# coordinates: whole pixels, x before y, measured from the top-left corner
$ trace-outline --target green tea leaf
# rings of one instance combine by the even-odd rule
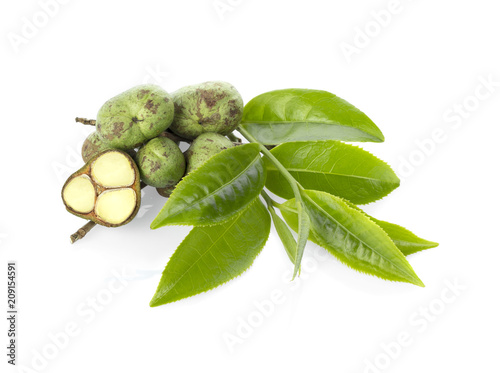
[[[438,243],[426,240],[419,237],[407,229],[398,225],[384,221],[378,220],[367,214],[357,206],[348,201],[344,201],[348,206],[361,212],[382,228],[400,251],[406,256],[427,249],[433,248],[438,246]],[[285,210],[288,218],[287,222],[291,228],[295,231],[298,229],[296,208],[290,203],[285,203],[280,206],[280,210],[283,212]],[[319,245],[320,245],[319,240],[314,237],[314,232],[311,232],[309,240]]]
[[[267,211],[260,200],[256,200],[243,212],[235,218],[220,225],[194,227],[177,249],[170,259],[164,271],[157,290],[150,303],[152,307],[172,302],[210,290],[236,277],[249,268],[265,244],[269,235],[271,222]]]
[[[266,174],[262,159],[259,155],[259,144],[246,144],[224,150],[211,158],[201,166],[186,176],[177,186],[158,215],[151,224],[151,228],[155,229],[167,225],[192,225],[196,226],[218,224],[226,221],[242,211],[257,198],[264,185]]]
[[[270,151],[300,184],[306,189],[323,191],[346,199],[356,204],[364,204],[373,202],[385,196],[400,185],[400,181],[392,169],[387,164],[370,153],[358,147],[337,141],[329,140],[325,141],[295,142],[281,144]],[[265,163],[268,171],[266,185],[269,190],[282,198],[289,199],[295,197],[288,182],[272,163],[266,159]]]
[[[401,226],[395,224],[380,220],[370,217],[370,218],[386,232],[398,248],[405,256],[424,250],[436,247],[439,245],[438,243],[426,240],[421,238],[417,236],[409,230]]]
[[[299,212],[298,215],[298,234],[296,255],[294,263],[294,271],[292,279],[293,280],[299,272],[302,259],[305,248],[310,232],[311,223],[309,217],[307,210],[304,208],[303,201],[301,200],[297,207]]]
[[[385,231],[398,248],[405,256],[427,249],[436,247],[440,244],[423,239],[417,236],[407,229],[398,225],[384,221],[379,220],[367,214],[357,206],[347,201],[344,202],[349,206],[363,213]]]
[[[383,230],[362,212],[352,208],[341,199],[325,192],[305,190],[302,198],[310,216],[312,234],[309,239],[325,248],[345,264],[359,271],[377,276],[381,278],[396,281],[408,282],[420,286],[424,286],[411,267],[401,252]],[[280,209],[285,220],[294,230],[297,225],[297,214],[294,210],[296,200],[292,199],[281,205]]]
[[[316,140],[331,140],[384,142],[384,136],[378,127],[361,111],[346,101],[331,93],[322,90],[300,89],[284,89],[264,93],[254,98],[245,106],[241,125],[257,139],[262,144],[273,145],[293,141]]]
[[[276,212],[272,204],[272,201],[267,194],[263,193],[264,199],[266,200],[271,217],[275,228],[289,258],[292,263],[295,263],[296,254],[297,250],[297,244],[287,224],[283,220]]]
[[[274,225],[279,237],[282,242],[286,252],[291,262],[294,263],[296,255],[297,244],[288,226],[278,214],[272,209],[271,215]]]

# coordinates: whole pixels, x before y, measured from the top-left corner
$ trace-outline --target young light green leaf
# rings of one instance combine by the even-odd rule
[[[402,253],[406,256],[426,249],[437,247],[440,244],[423,239],[417,236],[407,229],[398,225],[384,221],[379,220],[367,214],[357,206],[347,201],[345,201],[350,207],[362,212],[384,230]]]
[[[158,215],[151,224],[151,228],[155,229],[167,225],[192,225],[196,226],[218,224],[226,221],[242,211],[257,198],[264,185],[266,174],[260,154],[258,144],[244,144],[225,150],[211,158],[201,166],[186,176],[177,186]]]
[[[378,127],[361,111],[346,101],[331,93],[322,90],[300,89],[284,89],[264,93],[254,98],[245,106],[241,125],[257,139],[262,144],[273,145],[293,141],[316,140],[331,140],[384,142],[384,136]]]
[[[306,189],[323,191],[346,199],[356,204],[364,204],[373,202],[385,196],[400,185],[400,181],[392,169],[387,164],[370,153],[358,147],[333,140],[322,141],[294,142],[282,144],[270,151],[300,184]],[[285,199],[293,198],[294,194],[288,182],[272,163],[266,159],[265,163],[268,171],[266,186],[271,192]]]
[[[384,221],[379,220],[371,217],[371,219],[385,231],[398,248],[405,256],[424,250],[436,247],[439,245],[438,243],[426,240],[421,238],[417,236],[409,230],[401,226],[391,223]]]
[[[419,237],[407,229],[398,225],[384,221],[378,220],[367,214],[357,206],[348,201],[344,201],[348,206],[363,213],[383,229],[396,246],[405,256],[427,249],[433,248],[438,246],[438,243],[426,240]],[[283,215],[287,214],[288,219],[286,219],[288,224],[294,231],[298,230],[296,207],[291,203],[286,203],[279,206]],[[320,245],[319,240],[314,237],[314,232],[310,232],[309,240],[319,245]]]
[[[292,279],[293,280],[299,272],[302,259],[305,248],[310,232],[311,223],[309,218],[308,211],[304,208],[304,204],[301,200],[297,206],[298,210],[298,231],[297,248],[296,255],[294,263],[294,271]]]
[[[313,234],[310,239],[326,249],[334,255],[342,262],[359,271],[377,276],[381,278],[396,281],[408,282],[420,286],[424,286],[403,255],[385,232],[362,212],[352,208],[340,198],[324,192],[307,190],[302,192],[304,202],[311,220],[311,230]],[[292,228],[297,227],[297,215],[294,209],[295,200],[291,199],[283,204],[281,209],[283,217]]]
[[[210,290],[236,277],[249,268],[265,244],[269,235],[271,222],[267,211],[260,200],[256,200],[243,212],[235,218],[220,225],[194,227],[177,249],[170,259],[164,271],[157,290],[150,303],[152,307],[172,302]]]
[[[268,195],[263,192],[263,196],[266,201],[274,226],[289,258],[292,263],[295,263],[296,254],[297,250],[297,244],[287,224],[283,220],[276,212],[272,204],[272,201]]]

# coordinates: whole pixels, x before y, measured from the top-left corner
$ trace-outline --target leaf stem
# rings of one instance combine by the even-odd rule
[[[260,147],[261,151],[274,165],[277,169],[286,179],[289,183],[295,195],[296,199],[300,199],[300,194],[299,189],[304,189],[297,181],[279,161],[279,160],[275,158],[273,154],[262,144],[250,134],[250,133],[240,126],[238,130],[247,140],[253,143],[257,143]]]
[[[95,227],[96,223],[92,221],[88,221],[85,225],[81,227],[78,231],[71,235],[70,238],[72,244],[76,242],[78,240],[83,238],[91,229]]]
[[[305,209],[304,209],[300,190],[303,190],[303,188],[274,155],[269,151],[267,147],[262,144],[247,131],[243,127],[239,126],[237,130],[250,142],[258,144],[262,153],[272,162],[277,169],[288,182],[293,190],[298,216],[298,234],[296,256],[294,262],[295,266],[292,281],[299,272],[304,249],[309,236],[310,226],[310,219]]]
[[[85,125],[90,125],[95,126],[96,124],[96,120],[92,119],[89,119],[77,117],[75,120],[77,123],[81,123]]]

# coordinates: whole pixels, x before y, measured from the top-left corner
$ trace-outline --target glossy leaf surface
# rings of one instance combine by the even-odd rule
[[[170,259],[164,271],[157,290],[149,305],[153,307],[172,302],[210,290],[236,277],[249,268],[265,244],[269,235],[271,222],[268,211],[258,199],[238,216],[231,220],[219,225],[194,227],[177,249]]]
[[[284,89],[264,93],[254,98],[245,106],[241,125],[247,130],[259,141],[264,144],[274,145],[292,141],[319,140],[331,140],[384,142],[384,136],[378,127],[361,111],[346,101],[327,91],[306,89]]]
[[[440,244],[426,240],[419,237],[407,229],[399,225],[379,220],[367,214],[357,206],[347,201],[345,201],[350,207],[362,212],[369,218],[382,228],[388,235],[398,248],[405,256],[424,250],[436,247]]]
[[[150,228],[155,229],[167,225],[192,225],[196,226],[218,224],[226,221],[242,211],[259,196],[264,184],[266,175],[258,144],[246,144],[225,150],[211,158],[201,166],[186,176],[177,186],[158,215],[152,223]]]
[[[439,245],[438,243],[426,240],[419,237],[413,233],[409,230],[403,227],[396,224],[391,223],[373,218],[370,218],[385,231],[398,248],[405,256],[424,250],[436,247]]]
[[[321,141],[295,142],[281,144],[270,151],[300,184],[306,189],[323,191],[346,199],[356,204],[364,204],[373,202],[385,196],[399,186],[400,181],[390,166],[370,153],[358,147],[337,141]],[[266,159],[265,162],[268,173],[266,187],[275,194],[286,199],[294,198],[293,192],[287,181],[271,162]]]
[[[396,224],[376,219],[365,213],[358,207],[346,201],[345,202],[352,208],[362,212],[369,218],[382,228],[400,251],[406,256],[420,251],[436,247],[440,244],[426,240],[417,236],[409,230]],[[297,231],[297,223],[296,208],[290,203],[286,203],[280,206],[282,213],[284,209],[288,215],[287,224],[295,231]],[[311,232],[309,240],[319,245],[320,245],[313,232]]]
[[[362,212],[352,208],[340,198],[324,192],[305,190],[302,198],[307,209],[311,220],[311,229],[313,233],[309,238],[314,242],[325,248],[342,262],[352,268],[362,272],[374,275],[387,280],[407,282],[420,286],[423,284],[403,255],[384,231]],[[294,209],[295,202],[293,198],[283,204],[281,210],[286,221],[294,230],[297,225],[297,215]]]

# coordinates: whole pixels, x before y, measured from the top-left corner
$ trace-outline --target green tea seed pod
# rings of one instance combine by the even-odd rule
[[[92,158],[98,154],[103,152],[107,150],[115,149],[108,144],[102,141],[102,140],[97,132],[92,132],[86,139],[83,144],[81,153],[83,158],[84,162],[88,162]],[[131,149],[126,151],[130,156],[134,158],[137,152],[133,149]]]
[[[175,107],[175,114],[171,129],[175,133],[187,139],[194,139],[200,135],[207,132],[214,132],[226,135],[232,132],[238,125],[241,120],[243,111],[243,101],[238,91],[229,83],[217,81],[213,81],[185,87],[180,89],[172,94]]]
[[[113,149],[110,145],[102,141],[102,140],[97,132],[92,132],[86,139],[83,144],[81,153],[83,158],[84,162],[88,162],[91,158],[100,153],[106,150]]]
[[[187,165],[186,173],[193,171],[204,163],[214,155],[226,149],[234,146],[233,142],[224,136],[216,133],[204,133],[196,138],[192,143],[188,150],[185,153]]]
[[[127,150],[135,148],[139,146],[148,140],[154,138],[164,131],[171,125],[174,114],[174,105],[171,97],[166,91],[155,85],[147,84],[134,87],[108,100],[100,109],[97,115],[96,124],[96,129],[103,142],[116,149]]]
[[[156,188],[157,191],[160,196],[168,198],[171,194],[175,188],[177,184],[176,185],[170,186],[163,188]]]
[[[137,152],[136,159],[140,172],[142,181],[146,184],[158,188],[163,188],[175,186],[184,175],[186,166],[184,157],[181,151],[175,142],[166,137],[159,137],[151,140],[141,147]]]

